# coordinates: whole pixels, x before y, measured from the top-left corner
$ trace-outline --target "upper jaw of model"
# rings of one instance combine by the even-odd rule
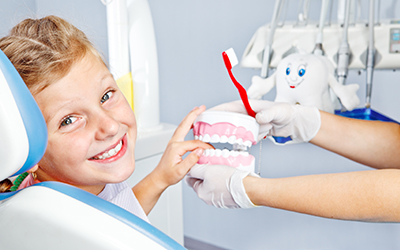
[[[250,155],[248,151],[251,146],[257,143],[256,139],[258,135],[259,125],[253,117],[246,115],[237,113],[221,111],[206,111],[199,115],[194,123],[193,131],[195,139],[201,140],[205,142],[214,144],[218,143],[231,144],[233,149],[232,150],[226,149],[205,150],[198,163],[200,164],[227,165],[248,171],[254,172],[254,156]]]

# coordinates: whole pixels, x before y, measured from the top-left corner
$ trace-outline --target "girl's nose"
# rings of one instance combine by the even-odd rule
[[[116,120],[110,115],[105,112],[100,113],[102,114],[98,114],[97,125],[96,139],[101,140],[103,140],[109,137],[113,137],[114,136],[118,133],[120,124],[117,120]]]

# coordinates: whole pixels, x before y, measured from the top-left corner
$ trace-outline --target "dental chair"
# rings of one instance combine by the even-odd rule
[[[72,186],[57,182],[42,182],[15,192],[0,193],[0,248],[9,250],[18,249],[97,249],[186,249],[153,226],[125,210],[92,194]],[[47,128],[43,117],[35,101],[18,73],[4,53],[0,49],[0,90],[1,94],[0,105],[0,180],[25,172],[34,166],[41,158],[45,151],[47,143]]]

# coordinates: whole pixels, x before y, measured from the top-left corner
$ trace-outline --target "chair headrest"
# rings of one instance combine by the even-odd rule
[[[0,49],[0,92],[1,94],[0,103],[0,180],[25,172],[34,166],[42,157],[45,151],[47,144],[47,129],[45,121],[41,112],[36,102],[17,71],[4,53]]]

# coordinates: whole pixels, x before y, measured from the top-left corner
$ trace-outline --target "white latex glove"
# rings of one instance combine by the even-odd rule
[[[246,193],[243,183],[243,180],[247,175],[258,176],[253,173],[240,170],[229,166],[221,165],[195,165],[189,172],[185,180],[188,185],[192,187],[197,194],[199,198],[208,204],[220,208],[251,208],[255,206],[250,200]]]
[[[293,139],[287,143],[294,143],[307,142],[314,138],[321,126],[321,119],[319,111],[317,108],[309,106],[294,105],[287,103],[272,102],[264,100],[249,100],[251,107],[257,114],[256,119],[260,126],[258,141],[268,136],[288,137],[289,136]],[[246,110],[241,101],[233,101],[235,102],[225,103],[212,108],[211,110],[217,110],[247,114]]]

